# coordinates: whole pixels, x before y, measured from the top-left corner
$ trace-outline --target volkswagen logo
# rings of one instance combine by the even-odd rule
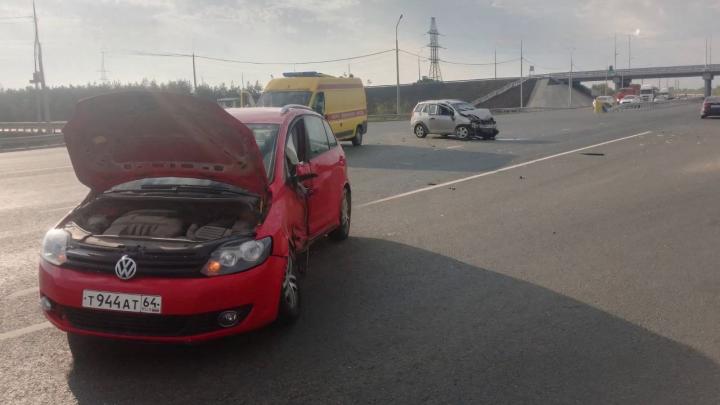
[[[135,276],[137,268],[136,262],[131,258],[127,255],[123,255],[118,261],[115,266],[115,273],[117,277],[123,280],[128,280]]]

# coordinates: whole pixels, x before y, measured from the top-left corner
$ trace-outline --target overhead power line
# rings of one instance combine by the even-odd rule
[[[348,61],[360,59],[388,53],[394,51],[394,49],[389,49],[387,50],[349,57],[314,61],[292,61],[278,62],[256,61],[214,57],[195,54],[194,58],[213,61],[230,63],[256,65],[302,65],[319,64]],[[132,51],[128,52],[114,53],[117,54],[139,56],[168,57],[181,57],[192,58],[194,54],[176,53],[144,52],[143,51]]]
[[[473,63],[453,61],[443,59],[439,59],[440,62],[457,65],[474,66],[488,66],[495,65],[495,62],[481,63]],[[401,48],[400,52],[420,58],[426,61],[430,60],[426,57],[410,51],[402,50]],[[496,62],[499,64],[503,64],[510,63],[520,61],[519,57],[514,59],[510,59]]]

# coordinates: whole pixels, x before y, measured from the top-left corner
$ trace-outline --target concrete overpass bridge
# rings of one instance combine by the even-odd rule
[[[607,70],[602,70],[570,72],[555,73],[536,75],[532,77],[543,77],[566,81],[571,80],[575,82],[612,80],[618,88],[623,87],[627,87],[633,79],[685,78],[690,77],[699,77],[703,79],[705,83],[705,95],[710,96],[712,89],[712,81],[716,75],[720,75],[720,64],[714,64],[710,65],[696,65],[640,68],[622,69],[615,70],[611,76]]]

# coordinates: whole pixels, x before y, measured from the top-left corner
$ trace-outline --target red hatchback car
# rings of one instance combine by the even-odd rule
[[[71,346],[83,335],[149,341],[188,342],[205,340],[252,330],[276,321],[291,322],[300,314],[298,275],[302,268],[300,259],[313,241],[326,235],[338,241],[349,237],[351,202],[345,155],[324,118],[303,106],[222,110],[217,104],[186,95],[148,92],[128,92],[99,96],[81,101],[63,133],[77,178],[91,190],[85,199],[44,237],[39,270],[41,305],[48,320],[68,334]]]

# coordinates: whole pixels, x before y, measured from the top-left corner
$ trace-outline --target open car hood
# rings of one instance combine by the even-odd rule
[[[79,180],[94,191],[101,192],[124,182],[148,177],[183,177],[209,179],[239,187],[263,197],[266,191],[268,182],[261,153],[250,129],[213,102],[182,94],[141,91],[131,91],[102,95],[82,100],[77,105],[75,114],[62,130],[73,167]]]

